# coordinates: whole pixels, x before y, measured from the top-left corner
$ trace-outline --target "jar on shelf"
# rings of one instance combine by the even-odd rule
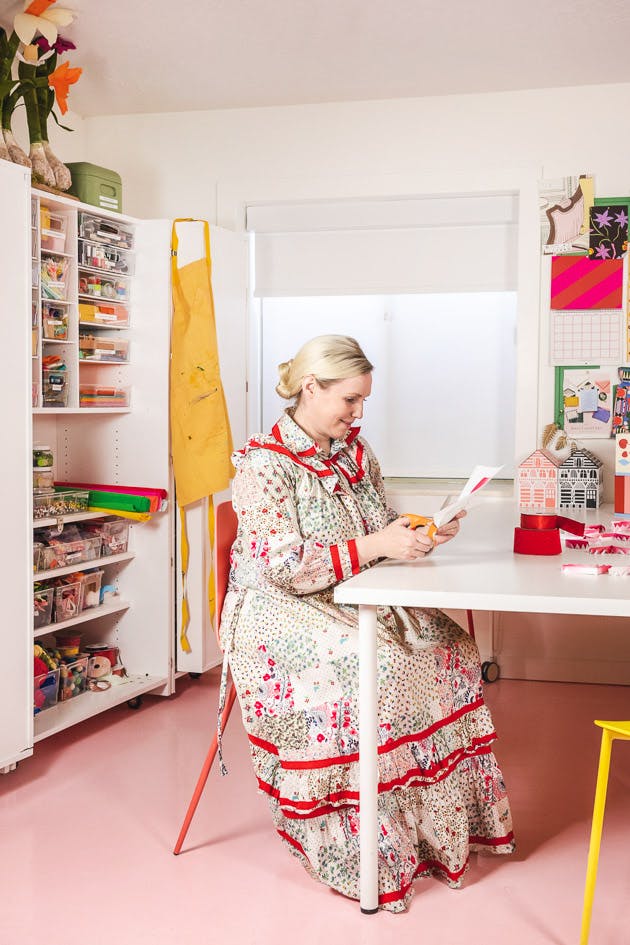
[[[52,451],[48,445],[33,445],[33,468],[52,467],[54,463],[54,459]]]

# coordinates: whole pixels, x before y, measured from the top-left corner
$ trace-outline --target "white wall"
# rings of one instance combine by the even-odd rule
[[[70,111],[65,115],[60,117],[61,123],[72,131],[66,131],[58,127],[53,118],[49,118],[48,127],[49,140],[54,153],[64,162],[86,160],[86,140],[84,136],[84,120],[78,115]],[[18,108],[15,113],[12,124],[12,129],[18,143],[28,155],[29,149],[29,141],[24,108]]]
[[[519,230],[519,361],[517,385],[521,395],[537,399],[536,409],[524,420],[517,418],[517,458],[534,448],[543,425],[553,419],[553,371],[543,360],[547,323],[540,321],[537,179],[593,171],[598,195],[630,194],[630,124],[624,119],[630,109],[630,84],[616,85],[328,105],[92,118],[84,120],[85,159],[118,170],[123,177],[125,210],[141,216],[200,216],[234,229],[244,227],[244,205],[255,202],[502,191],[516,191],[520,197]],[[614,634],[609,655],[617,662],[608,674],[606,648],[599,663],[582,664],[580,654],[594,646],[591,625],[557,620],[542,629],[544,657],[533,671],[540,677],[548,664],[555,679],[563,675],[558,664],[573,660],[578,678],[630,678],[630,635]],[[525,664],[532,637],[531,622],[503,618],[501,663],[515,673]],[[555,633],[563,626],[561,649],[554,654]],[[599,440],[592,447],[605,458],[606,444]],[[577,657],[566,651],[574,643]]]

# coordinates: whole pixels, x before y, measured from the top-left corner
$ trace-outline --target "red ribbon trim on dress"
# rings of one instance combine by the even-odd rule
[[[479,698],[457,710],[447,717],[434,723],[422,732],[403,736],[397,739],[392,739],[377,747],[378,754],[385,754],[406,743],[421,741],[442,728],[483,706],[484,704],[483,698]],[[347,755],[343,755],[309,761],[291,761],[280,759],[281,767],[286,770],[307,770],[345,764],[358,761],[360,753],[354,752]],[[280,755],[278,747],[269,742],[249,733],[248,737],[251,743],[260,748],[278,756]],[[491,736],[495,737],[494,731]]]
[[[384,794],[396,789],[432,785],[449,777],[463,760],[492,753],[490,744],[496,737],[493,732],[491,736],[475,739],[468,748],[460,748],[446,758],[426,769],[415,768],[409,769],[405,775],[388,782],[379,782],[377,789],[379,794]],[[289,819],[309,819],[327,814],[346,806],[358,806],[359,792],[347,790],[329,793],[311,801],[298,801],[288,798],[282,797],[278,788],[258,778],[258,786],[260,790],[277,800],[285,816]]]

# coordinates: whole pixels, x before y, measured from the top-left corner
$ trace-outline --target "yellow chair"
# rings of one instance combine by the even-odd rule
[[[587,945],[588,941],[600,846],[607,790],[612,745],[613,739],[630,740],[630,721],[602,721],[596,720],[595,724],[603,728],[597,779],[586,878],[581,932],[580,945]]]

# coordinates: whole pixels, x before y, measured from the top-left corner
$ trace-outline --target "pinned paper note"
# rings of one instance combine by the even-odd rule
[[[626,254],[628,242],[628,207],[621,204],[611,204],[591,207],[590,214],[589,255],[592,259],[618,259]]]
[[[623,283],[623,259],[594,259],[577,256],[553,256],[552,261],[551,288],[551,308],[555,310],[583,310],[620,309],[622,305]]]
[[[459,495],[444,506],[433,516],[434,523],[438,528],[450,521],[461,511],[466,510],[472,506],[480,490],[499,473],[504,466],[494,467],[480,466],[475,466],[471,475]]]

